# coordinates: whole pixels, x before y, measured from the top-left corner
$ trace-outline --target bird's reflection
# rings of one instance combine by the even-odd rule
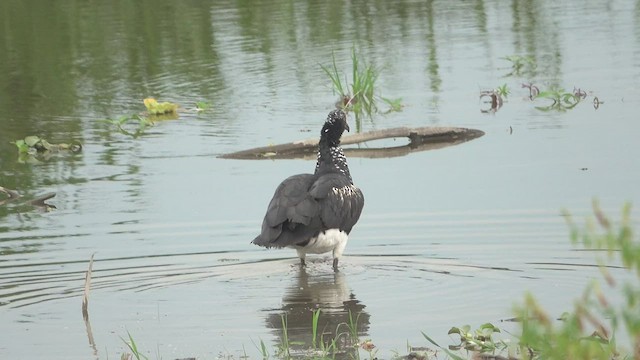
[[[283,298],[283,308],[272,310],[266,319],[267,326],[273,329],[275,335],[281,340],[285,331],[283,317],[286,321],[286,334],[291,352],[303,352],[309,350],[314,343],[313,334],[313,315],[315,311],[320,310],[317,326],[316,345],[321,347],[320,343],[329,344],[335,340],[337,354],[347,354],[358,350],[354,346],[356,341],[350,331],[357,332],[356,338],[366,337],[369,327],[369,314],[364,311],[365,307],[350,290],[347,284],[345,275],[341,272],[323,274],[319,275],[311,275],[302,267],[298,273],[294,282],[287,290]]]

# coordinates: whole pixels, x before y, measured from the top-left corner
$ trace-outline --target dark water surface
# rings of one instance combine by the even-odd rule
[[[525,291],[532,291],[554,316],[566,311],[590,279],[599,277],[595,253],[572,248],[561,209],[567,209],[580,221],[591,213],[591,200],[597,197],[605,210],[615,217],[624,203],[640,200],[639,92],[640,74],[640,3],[627,1],[351,1],[303,2],[213,1],[59,1],[48,3],[12,0],[0,2],[0,184],[29,198],[55,191],[53,212],[12,201],[0,207],[0,359],[57,359],[120,358],[128,331],[150,358],[214,357],[224,355],[259,357],[255,345],[262,340],[270,347],[278,341],[281,314],[287,314],[292,340],[310,340],[311,309],[322,308],[323,328],[332,331],[352,313],[359,313],[361,338],[371,338],[383,359],[405,351],[405,345],[426,346],[420,330],[447,344],[449,327],[492,322],[502,326]],[[275,186],[288,175],[314,170],[312,160],[245,161],[216,158],[227,152],[314,137],[337,98],[319,64],[330,65],[332,51],[340,68],[350,72],[350,50],[355,45],[362,57],[380,67],[379,90],[382,96],[404,99],[402,112],[374,116],[358,125],[364,131],[402,126],[459,126],[483,130],[487,135],[464,144],[392,158],[349,158],[351,173],[366,197],[365,211],[351,235],[339,275],[333,274],[327,257],[315,257],[306,271],[300,271],[293,250],[267,251],[251,245]],[[121,134],[103,120],[143,112],[142,99],[149,96],[181,104],[180,119],[161,121],[137,138]],[[535,108],[551,104],[551,100],[530,101],[522,83],[585,89],[588,99],[567,111],[545,111]],[[19,158],[12,141],[37,134],[54,143],[77,141],[85,146],[80,154],[57,154],[47,159]],[[80,308],[84,277],[90,256],[96,253],[89,311],[95,346],[91,348]],[[503,107],[491,115],[478,93],[506,83],[511,91]],[[538,66],[510,76],[511,64],[504,56],[531,56]],[[204,113],[193,112],[196,101],[208,101],[213,107]],[[595,95],[604,102],[597,110],[591,103]]]

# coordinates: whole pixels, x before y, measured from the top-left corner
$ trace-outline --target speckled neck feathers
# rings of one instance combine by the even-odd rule
[[[329,115],[322,129],[318,149],[317,162],[315,170],[315,174],[335,172],[341,173],[348,177],[350,182],[353,183],[343,150],[340,146],[340,139],[345,129],[348,130],[349,128],[346,122],[346,115],[340,110],[334,110]]]

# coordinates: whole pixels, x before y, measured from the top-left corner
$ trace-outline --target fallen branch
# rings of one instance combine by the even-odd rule
[[[401,146],[377,148],[343,148],[348,157],[367,157],[372,158],[402,156],[411,152],[435,149],[458,144],[483,136],[484,132],[474,129],[451,127],[426,127],[414,128],[401,127],[362,133],[343,137],[341,142],[342,146],[383,139],[407,137],[410,143]],[[230,159],[281,159],[304,158],[315,158],[318,142],[318,138],[312,138],[289,143],[256,148],[222,155],[219,157]]]

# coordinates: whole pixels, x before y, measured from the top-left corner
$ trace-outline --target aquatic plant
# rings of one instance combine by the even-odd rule
[[[505,77],[516,76],[520,76],[526,74],[533,75],[537,65],[534,57],[530,56],[512,55],[501,58],[511,63],[511,72],[505,75]]]
[[[545,111],[555,110],[558,111],[565,111],[573,108],[584,98],[580,95],[576,95],[575,93],[565,91],[564,89],[557,87],[553,87],[542,91],[537,94],[533,99],[542,98],[549,99],[553,101],[552,105],[545,106],[541,106],[535,108]]]
[[[118,132],[131,137],[136,138],[142,135],[146,130],[154,125],[157,120],[173,120],[178,118],[177,110],[179,107],[176,103],[164,102],[159,103],[155,98],[145,98],[143,102],[147,111],[145,113],[122,116],[116,119],[106,119],[101,121],[115,126]],[[197,112],[203,111],[211,106],[205,102],[197,102],[194,110]],[[131,127],[130,123],[134,123],[137,127]]]
[[[175,114],[177,113],[178,105],[174,103],[167,102],[163,102],[159,103],[156,99],[152,98],[145,98],[143,101],[149,115],[156,115]]]
[[[149,119],[139,115],[135,114],[130,116],[122,116],[117,119],[106,119],[102,121],[116,126],[117,130],[122,134],[136,138],[142,135],[148,128],[153,126],[154,122]],[[136,123],[137,127],[130,129],[128,125],[132,122]]]
[[[280,339],[280,343],[276,355],[280,357],[285,357],[290,358],[291,354],[290,348],[291,344],[289,341],[288,332],[288,321],[285,313],[281,315],[282,329],[282,333]]]
[[[349,310],[348,315],[348,321],[347,326],[349,331],[349,335],[352,342],[358,343],[360,341],[358,336],[359,332],[358,327],[359,320],[361,313],[358,313],[354,318],[354,314]]]
[[[537,99],[547,99],[552,100],[551,104],[544,106],[538,106],[535,108],[544,111],[558,111],[563,112],[574,108],[582,101],[591,96],[590,93],[580,88],[573,87],[573,91],[566,91],[559,86],[553,85],[547,89],[540,90],[540,88],[532,83],[522,83],[521,87],[529,90],[529,99],[533,101]],[[593,96],[593,107],[597,110],[602,102],[597,96]]]
[[[132,336],[129,332],[127,332],[129,340],[128,342],[124,339],[121,336],[121,339],[127,346],[131,352],[131,354],[123,353],[121,356],[121,360],[128,360],[132,359],[132,355],[137,360],[148,360],[148,357],[143,354],[139,351],[135,342]]]
[[[260,342],[260,346],[259,349],[263,359],[269,359],[270,357],[267,347],[263,340],[261,338]]]
[[[473,330],[470,325],[466,325],[459,327],[453,327],[448,331],[448,335],[455,334],[459,336],[459,343],[454,345],[450,345],[446,348],[441,346],[423,332],[421,333],[426,340],[439,348],[452,359],[460,360],[467,358],[457,354],[462,350],[466,351],[466,355],[473,354],[483,354],[493,356],[499,355],[508,350],[510,345],[508,341],[503,339],[495,340],[493,335],[501,332],[499,328],[490,323],[486,323]]]
[[[335,355],[338,349],[337,339],[335,338],[331,339],[329,342],[325,341],[323,332],[318,338],[318,331],[319,319],[321,311],[322,310],[318,309],[313,311],[312,316],[312,348],[313,352],[317,354],[321,359],[328,358],[335,358]]]
[[[19,139],[11,143],[15,144],[20,154],[52,153],[54,152],[67,151],[75,153],[82,150],[82,145],[77,142],[53,144],[49,143],[46,139],[32,135],[33,136],[28,136],[23,139]]]
[[[207,110],[211,108],[212,105],[210,103],[203,101],[199,101],[195,103],[196,107],[195,110],[198,112],[202,112]]]
[[[330,79],[334,90],[340,97],[335,106],[346,111],[353,111],[357,117],[363,114],[370,116],[379,111],[376,102],[379,100],[385,103],[390,107],[388,111],[400,111],[402,107],[401,103],[401,99],[391,99],[376,95],[375,92],[376,82],[379,76],[378,69],[360,58],[359,58],[354,46],[351,51],[351,60],[352,65],[351,74],[351,84],[347,81],[347,76],[339,70],[336,64],[335,53],[332,54],[332,62],[330,66],[319,65]]]
[[[528,90],[528,96],[529,100],[534,101],[541,99],[552,100],[550,104],[543,106],[536,106],[536,109],[543,111],[554,111],[563,112],[574,108],[582,101],[587,99],[588,97],[593,96],[593,106],[597,110],[603,102],[596,96],[594,96],[589,92],[582,89],[574,87],[572,91],[567,91],[557,85],[553,85],[543,90],[537,85],[531,82],[520,83],[520,88]],[[484,113],[494,113],[502,107],[504,100],[512,93],[506,83],[492,90],[484,90],[480,92],[480,99],[488,98],[490,99],[484,102],[491,105],[487,108],[480,110]]]
[[[313,311],[312,316],[312,346],[315,350],[317,347],[317,338],[318,322],[321,310],[319,309]]]
[[[507,98],[510,93],[510,91],[506,83],[502,85],[497,87],[494,91],[499,95],[502,97]]]
[[[572,311],[564,313],[559,321],[555,321],[531,294],[526,294],[524,302],[515,308],[516,319],[520,322],[520,334],[512,334],[515,341],[495,340],[492,335],[500,330],[490,324],[486,324],[474,331],[470,331],[470,327],[452,328],[448,333],[460,335],[460,343],[446,348],[441,346],[423,332],[424,337],[432,344],[444,351],[450,358],[459,360],[482,354],[508,353],[508,359],[595,359],[640,358],[640,272],[640,241],[634,237],[631,226],[630,205],[624,205],[621,221],[615,222],[610,220],[599,207],[598,202],[593,202],[594,219],[587,220],[586,229],[582,230],[573,221],[569,213],[565,211],[564,215],[571,229],[571,239],[574,244],[580,243],[587,250],[606,250],[607,259],[599,259],[601,273],[609,289],[605,292],[598,281],[594,281],[588,285],[580,298],[576,300]],[[621,283],[612,277],[606,264],[614,259],[621,263],[629,272],[635,273],[636,278]],[[631,353],[625,356],[615,335],[621,327],[625,327],[621,333],[628,335],[628,341],[632,348]],[[621,294],[623,301],[616,305],[610,294],[616,291]],[[463,357],[462,350],[469,352]]]
[[[539,88],[535,85],[532,83],[522,83],[520,87],[529,89],[529,99],[532,100],[536,97],[537,97],[540,92]]]
[[[473,331],[469,325],[465,325],[461,327],[452,327],[448,333],[449,335],[456,334],[460,336],[460,343],[449,347],[450,349],[455,350],[466,349],[464,350],[475,351],[485,353],[494,353],[498,350],[506,348],[507,344],[502,340],[495,342],[492,337],[494,333],[499,333],[501,332],[499,328],[490,323],[486,323]]]

